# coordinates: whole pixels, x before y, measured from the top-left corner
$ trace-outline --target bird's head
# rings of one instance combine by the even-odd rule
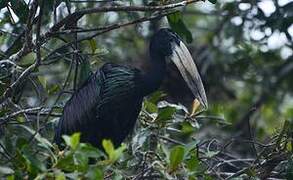
[[[194,61],[190,53],[185,45],[181,39],[176,33],[169,29],[163,28],[158,31],[152,38],[150,44],[150,51],[160,56],[164,56],[165,60],[173,62],[176,66],[180,72],[183,78],[192,92],[194,96],[200,103],[204,109],[208,109],[208,105],[206,96],[202,81]]]
[[[175,44],[179,45],[181,41],[180,37],[170,29],[166,28],[162,28],[152,36],[150,43],[150,50],[151,52],[155,52],[160,55],[166,57],[171,56],[173,53],[173,44]]]

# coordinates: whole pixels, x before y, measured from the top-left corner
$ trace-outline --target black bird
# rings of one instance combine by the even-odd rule
[[[86,142],[101,148],[102,139],[110,139],[117,148],[133,129],[137,118],[141,109],[142,102],[144,97],[157,90],[161,84],[167,71],[167,64],[173,62],[180,72],[194,96],[205,109],[208,106],[205,91],[199,74],[192,58],[188,50],[177,34],[169,29],[165,28],[159,30],[151,39],[149,48],[150,56],[150,62],[151,66],[148,72],[144,73],[137,69],[110,63],[105,64],[88,78],[84,84],[73,94],[70,100],[66,103],[55,134],[55,141],[59,146],[62,142],[61,135],[65,134],[69,135],[75,132],[81,132],[81,142]]]

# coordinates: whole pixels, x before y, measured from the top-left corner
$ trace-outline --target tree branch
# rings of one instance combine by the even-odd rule
[[[170,14],[172,14],[176,12],[177,11],[173,11],[173,12],[162,13],[162,14],[155,16],[147,17],[143,17],[129,22],[123,23],[119,23],[107,26],[100,28],[104,30],[95,33],[95,34],[88,36],[85,37],[77,40],[78,41],[73,41],[69,42],[66,44],[58,48],[57,50],[65,48],[70,46],[77,42],[81,42],[87,40],[89,40],[107,32],[111,31],[115,29],[119,29],[119,28],[131,25],[140,23],[142,22],[149,21],[166,16]],[[69,33],[73,33],[77,31],[73,30],[72,32],[70,31]],[[54,34],[56,33],[52,34],[50,35],[56,35]],[[51,56],[53,53],[52,51]],[[80,30],[79,32],[81,32]],[[57,33],[58,35],[58,32]]]
[[[69,15],[63,19],[53,26],[50,30],[52,32],[59,30],[60,28],[69,23],[74,22],[81,18],[83,16],[87,14],[99,13],[104,12],[116,12],[123,11],[127,12],[136,11],[148,12],[153,11],[160,11],[172,9],[179,7],[182,7],[192,3],[200,1],[201,0],[186,0],[176,3],[158,6],[114,6],[102,7],[98,7],[77,11]]]

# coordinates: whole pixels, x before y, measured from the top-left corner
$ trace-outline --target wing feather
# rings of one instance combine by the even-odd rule
[[[100,100],[100,94],[102,86],[104,79],[102,72],[98,70],[95,74],[92,74],[84,85],[80,89],[76,91],[64,107],[62,116],[59,121],[55,136],[55,140],[57,144],[61,144],[62,140],[61,136],[64,134],[72,134],[73,132],[77,132],[87,128],[86,127],[90,121],[93,121],[96,115],[93,110],[96,107]]]
[[[79,89],[66,104],[63,110],[63,115],[60,119],[55,136],[55,142],[59,145],[62,141],[61,135],[66,134],[70,135],[75,132],[81,132],[83,142],[87,142],[100,147],[101,140],[105,138],[109,138],[113,140],[115,144],[120,144],[121,142],[133,128],[140,110],[143,97],[140,92],[139,83],[137,79],[139,76],[138,70],[122,66],[107,63],[94,75],[92,75],[84,85],[84,86]]]

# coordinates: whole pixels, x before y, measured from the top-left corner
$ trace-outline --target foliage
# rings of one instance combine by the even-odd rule
[[[279,0],[273,1],[269,0],[255,2],[210,0],[205,2],[164,0],[156,1],[137,0],[133,1],[85,2],[54,0],[1,0],[0,6],[0,176],[9,179],[141,179],[145,178],[170,179],[206,179],[247,178],[264,179],[269,178],[292,179],[292,135],[293,108],[292,98],[293,86],[292,35],[293,3]],[[209,111],[191,116],[188,110],[188,94],[183,91],[182,104],[173,101],[169,94],[159,91],[146,98],[135,129],[131,137],[121,147],[115,148],[108,139],[103,142],[104,151],[79,142],[80,134],[64,137],[67,146],[62,150],[52,143],[55,125],[61,115],[63,106],[73,92],[82,84],[90,69],[94,70],[105,62],[112,62],[136,65],[141,65],[147,58],[147,40],[162,25],[169,25],[188,44],[202,76],[208,96]],[[100,8],[126,6],[125,10],[110,10],[93,11]],[[138,6],[142,8],[158,8],[155,10],[132,10]]]

